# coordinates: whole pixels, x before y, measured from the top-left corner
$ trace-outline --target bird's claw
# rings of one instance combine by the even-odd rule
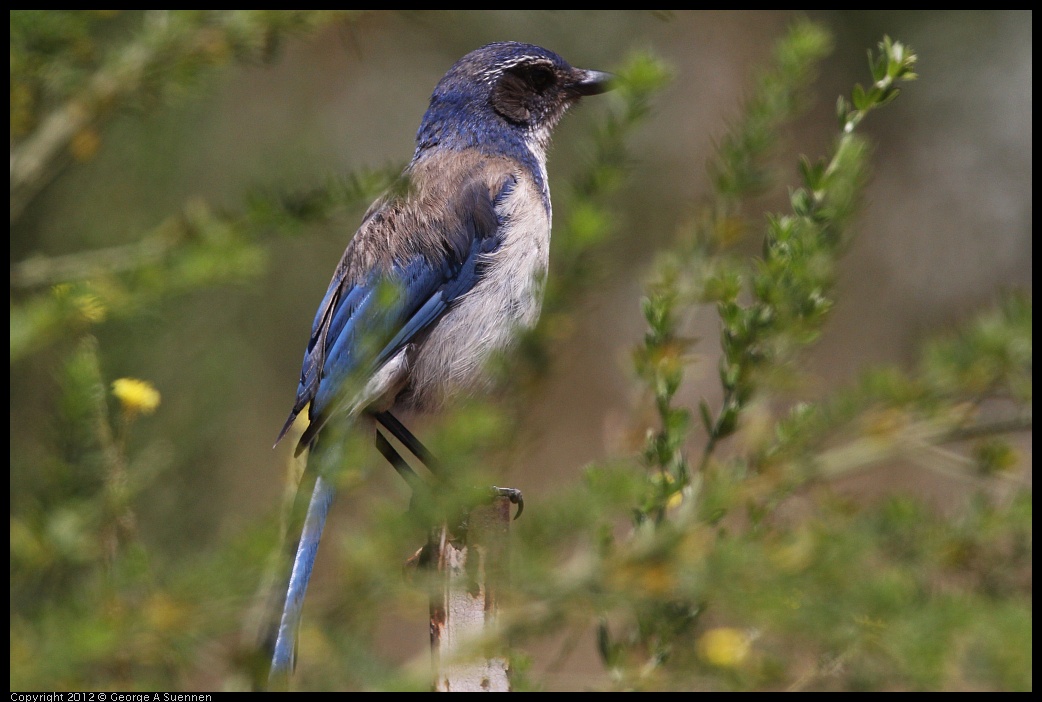
[[[520,517],[524,509],[524,499],[521,491],[515,488],[508,488],[493,486],[492,491],[493,497],[506,497],[513,504],[517,505],[518,509],[513,519],[515,520]]]

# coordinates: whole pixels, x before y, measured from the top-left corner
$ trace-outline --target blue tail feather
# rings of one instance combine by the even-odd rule
[[[324,526],[336,491],[334,484],[320,475],[316,479],[292,569],[269,674],[269,683],[274,684],[287,679],[294,666],[296,641],[304,600]]]

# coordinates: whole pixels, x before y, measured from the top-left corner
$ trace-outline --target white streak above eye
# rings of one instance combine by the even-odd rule
[[[490,85],[494,83],[505,71],[522,64],[527,63],[534,66],[539,65],[547,66],[553,69],[554,65],[553,62],[541,56],[525,54],[521,56],[508,59],[488,70],[482,74],[486,82]]]

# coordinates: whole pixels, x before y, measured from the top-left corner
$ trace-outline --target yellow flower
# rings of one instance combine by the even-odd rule
[[[707,662],[718,667],[729,668],[738,666],[747,658],[750,651],[750,637],[744,632],[738,629],[729,627],[718,627],[705,632],[698,641],[698,651],[701,657]]]
[[[666,501],[666,510],[672,512],[679,508],[684,502],[684,490],[676,490],[670,494]],[[656,479],[663,482],[670,490],[676,481],[673,475],[667,472],[657,474]]]
[[[119,378],[112,383],[112,391],[114,395],[120,402],[125,412],[130,415],[140,414],[150,414],[154,412],[161,400],[160,394],[149,382],[131,378]]]

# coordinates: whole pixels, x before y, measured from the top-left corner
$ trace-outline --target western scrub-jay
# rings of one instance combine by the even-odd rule
[[[554,52],[531,44],[505,42],[486,45],[459,59],[437,84],[417,133],[415,153],[396,186],[371,206],[344,253],[314,319],[293,408],[279,436],[280,441],[306,406],[309,422],[295,449],[297,454],[314,445],[328,420],[370,415],[428,466],[431,456],[393,414],[397,410],[432,411],[454,395],[481,389],[489,383],[484,367],[491,356],[509,347],[519,328],[532,327],[539,316],[542,287],[548,265],[551,223],[551,205],[545,158],[552,130],[569,107],[583,97],[608,90],[610,74],[574,68]],[[271,664],[270,680],[284,680],[293,664],[295,636],[322,529],[335,492],[332,477],[318,473],[293,564]],[[381,452],[397,467],[403,462],[378,431]]]

